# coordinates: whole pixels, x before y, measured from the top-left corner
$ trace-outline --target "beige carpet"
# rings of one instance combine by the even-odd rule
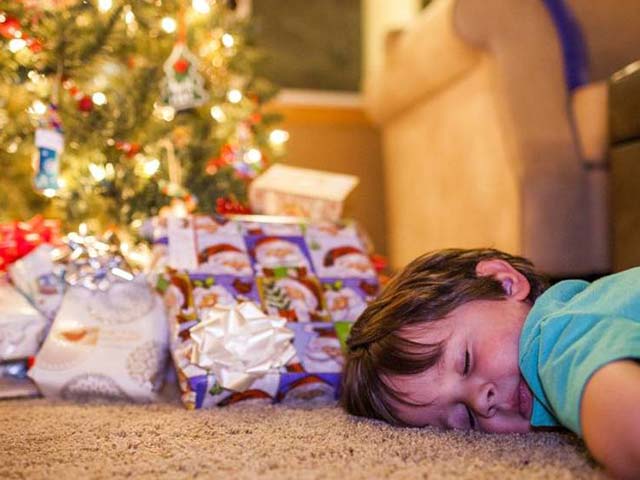
[[[335,406],[325,405],[311,409],[299,406],[237,405],[229,408],[204,411],[186,411],[174,398],[156,405],[76,405],[37,399],[0,401],[0,478],[50,478],[62,480],[81,478],[136,478],[291,479],[437,479],[444,478],[477,479],[533,479],[604,478],[602,472],[589,461],[580,442],[570,435],[555,433],[535,433],[524,435],[493,435],[446,432],[428,429],[397,429],[377,422],[350,418]]]

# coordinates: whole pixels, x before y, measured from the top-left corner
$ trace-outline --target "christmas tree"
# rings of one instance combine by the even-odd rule
[[[278,115],[263,113],[264,104],[277,92],[272,83],[255,75],[254,67],[262,57],[251,41],[251,25],[230,0],[0,0],[0,205],[0,219],[25,218],[39,211],[62,219],[70,225],[85,221],[99,228],[111,224],[130,226],[169,207],[211,212],[228,200],[245,202],[247,184],[270,163],[282,155],[286,132],[277,129]]]

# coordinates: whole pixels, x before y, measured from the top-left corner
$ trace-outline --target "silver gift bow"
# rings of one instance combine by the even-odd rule
[[[280,317],[266,316],[253,302],[245,302],[233,307],[218,307],[208,310],[201,322],[190,329],[190,336],[194,343],[191,356],[191,362],[214,373],[220,386],[226,389],[237,391],[245,391],[257,379],[285,365],[295,354],[295,349],[292,343],[294,332],[286,327],[286,320]]]
[[[80,285],[91,290],[107,291],[114,282],[134,280],[135,275],[120,250],[120,243],[115,235],[106,235],[101,238],[86,234],[81,228],[81,233],[71,232],[63,240],[65,247],[58,249],[54,258],[61,270],[66,283],[73,286]]]

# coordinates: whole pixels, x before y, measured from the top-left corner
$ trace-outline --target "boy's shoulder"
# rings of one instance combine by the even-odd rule
[[[601,277],[591,282],[579,279],[563,280],[549,287],[536,301],[531,313],[536,316],[542,313],[536,310],[544,310],[545,314],[568,306],[575,307],[584,307],[591,306],[602,312],[615,313],[616,306],[621,305],[636,304],[640,310],[640,267],[637,267]]]

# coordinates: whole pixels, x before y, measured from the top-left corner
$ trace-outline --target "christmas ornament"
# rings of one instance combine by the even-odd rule
[[[247,205],[236,201],[230,198],[225,198],[219,197],[216,201],[216,213],[221,214],[252,214],[250,207]]]
[[[131,158],[141,151],[141,145],[137,143],[133,143],[121,141],[116,141],[114,147],[115,145],[116,150],[121,151],[125,154],[127,158]]]
[[[203,79],[198,72],[198,60],[189,50],[184,42],[177,42],[163,67],[166,76],[163,85],[163,93],[162,100],[164,104],[169,105],[177,111],[198,107],[208,100],[208,95],[203,86]]]
[[[93,106],[94,104],[92,99],[91,96],[84,94],[78,101],[77,106],[78,110],[84,113],[87,113],[93,110]]]
[[[64,148],[64,140],[60,121],[56,105],[51,104],[48,110],[48,113],[41,125],[35,132],[35,141],[36,151],[34,159],[35,175],[34,182],[36,189],[41,191],[50,197],[58,190],[59,186],[58,180],[60,165],[60,156]]]

